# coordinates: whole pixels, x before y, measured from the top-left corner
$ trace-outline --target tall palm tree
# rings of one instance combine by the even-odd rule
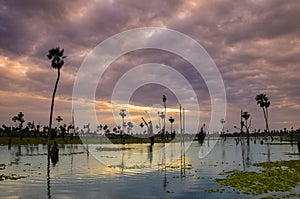
[[[257,105],[258,105],[262,108],[264,116],[266,126],[266,130],[267,132],[270,136],[272,141],[273,141],[273,137],[270,133],[269,129],[268,118],[269,114],[268,113],[268,107],[270,106],[270,102],[268,96],[267,98],[266,94],[262,93],[256,96]]]
[[[54,92],[53,90],[51,105],[49,123],[48,140],[48,144],[50,144],[51,135],[52,125],[52,120],[54,104],[54,100],[58,84],[60,77],[60,71],[62,67],[64,64],[64,60],[66,57],[64,54],[64,49],[60,49],[59,47],[55,48],[50,49],[47,56],[50,61],[51,59],[51,66],[53,69],[57,69],[57,78],[55,83]]]
[[[165,133],[165,125],[166,111],[166,104],[167,98],[164,94],[162,97],[162,98],[164,105],[164,114],[165,116],[163,122],[163,133]]]
[[[224,134],[225,133],[224,129],[225,119],[223,117],[220,121],[220,122],[222,125],[222,130],[221,134]]]

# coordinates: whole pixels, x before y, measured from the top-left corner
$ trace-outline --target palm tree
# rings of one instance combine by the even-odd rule
[[[126,110],[127,109],[121,109],[119,115],[120,113],[120,115],[122,118],[122,132],[123,134],[125,130],[123,129],[126,127],[126,123],[124,121],[124,117],[126,117],[126,112],[125,114]]]
[[[129,121],[127,124],[127,129],[129,135],[133,127],[133,123]]]
[[[250,118],[250,114],[247,112],[243,112],[241,116],[245,121],[245,125],[244,126],[246,127],[247,139],[247,143],[249,146],[249,130],[250,124],[248,127],[248,119]]]
[[[62,67],[64,64],[64,60],[66,57],[64,54],[64,49],[60,49],[59,47],[55,48],[50,49],[47,56],[50,61],[51,59],[51,66],[53,69],[57,69],[57,78],[55,83],[54,92],[53,90],[51,105],[49,122],[48,139],[48,144],[50,144],[51,135],[52,125],[52,119],[54,104],[54,100],[58,84],[60,77],[60,71]]]
[[[220,122],[222,126],[221,136],[224,136],[224,141],[226,141],[226,137],[224,128],[225,120],[223,117],[221,120],[220,118]]]
[[[173,122],[176,120],[171,116],[169,119],[170,125],[171,123],[171,128],[170,133],[172,133],[172,128]]]
[[[165,126],[164,122],[165,124],[164,120],[165,122],[165,118],[166,114],[165,116],[164,112],[160,112],[160,115],[158,116],[160,116],[163,127],[161,129],[161,125],[160,127],[160,131],[159,132],[162,138],[163,138],[165,131],[164,126],[165,128]]]
[[[222,134],[226,133],[225,132],[224,129],[225,119],[223,117],[220,121],[220,122],[222,125]]]
[[[142,121],[139,126],[141,127],[141,133],[142,135],[144,125]]]
[[[246,129],[248,125],[247,124],[248,118],[249,120],[250,114],[247,112],[243,112],[241,116],[242,116],[242,117],[245,121],[245,123]]]
[[[56,120],[58,123],[58,127],[60,127],[60,122],[64,120],[63,119],[61,116],[57,116]]]
[[[97,132],[103,133],[102,132],[102,128],[103,128],[102,124],[101,124],[97,126]]]
[[[24,118],[24,114],[21,112],[19,112],[18,115],[17,115],[13,117],[12,116],[12,121],[14,122],[18,122],[19,126],[19,132],[21,138],[22,136],[22,131],[23,123],[25,122]]]
[[[164,116],[165,116],[163,120],[163,133],[165,133],[165,125],[166,111],[166,103],[167,97],[164,95],[163,94],[162,98],[164,105]]]
[[[267,94],[262,93],[256,96],[256,98],[257,104],[262,108],[264,116],[266,126],[266,130],[267,132],[270,136],[272,141],[273,141],[273,137],[270,133],[269,129],[268,118],[269,114],[268,113],[268,107],[270,106],[270,102],[267,96],[265,95]]]

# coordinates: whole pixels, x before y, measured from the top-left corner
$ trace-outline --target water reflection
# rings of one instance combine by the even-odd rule
[[[243,170],[247,170],[245,169],[248,168],[251,166],[250,153],[250,144],[246,144],[244,139],[240,139],[241,148],[242,160]],[[245,153],[246,150],[246,155]]]
[[[59,156],[57,155],[50,155],[52,165],[55,166],[59,160]]]
[[[268,161],[271,161],[271,149],[269,144],[267,144],[267,153]]]
[[[181,152],[180,157],[180,163],[181,161],[180,167],[180,169],[181,179],[184,175],[185,177],[185,164],[186,166],[185,159],[185,147],[184,140],[181,140],[180,145],[180,154]]]
[[[225,162],[226,160],[226,153],[225,144],[226,140],[224,139],[222,142],[221,146],[222,150],[222,162]]]
[[[19,164],[21,153],[22,155],[21,149],[21,145],[18,145],[17,150],[17,152],[15,154],[15,158],[14,163],[18,165]]]
[[[150,144],[148,148],[148,157],[150,165],[150,168],[152,168],[153,155],[152,151],[153,153],[153,145]]]
[[[255,162],[263,162],[269,159],[273,161],[281,159],[299,159],[299,156],[289,156],[284,153],[297,151],[297,145],[279,145],[255,144],[252,140],[249,146],[241,139],[238,146],[233,139],[227,137],[227,141],[219,140],[212,151],[205,157],[199,158],[199,151],[208,149],[207,140],[201,145],[197,142],[192,143],[188,151],[185,151],[185,143],[161,144],[157,143],[152,147],[147,144],[124,145],[124,151],[115,151],[112,145],[102,145],[102,151],[96,151],[97,146],[89,145],[89,154],[83,145],[60,145],[60,152],[59,162],[53,165],[51,157],[47,155],[47,146],[40,145],[24,146],[12,145],[10,150],[5,146],[0,146],[1,162],[7,165],[17,160],[18,164],[12,164],[0,172],[13,173],[30,176],[27,178],[13,182],[5,181],[0,183],[0,190],[11,190],[11,192],[1,192],[1,197],[24,198],[62,198],[66,197],[73,198],[117,198],[124,197],[124,194],[137,198],[150,194],[155,198],[181,198],[185,196],[193,198],[204,197],[202,190],[219,188],[210,178],[218,177],[220,172],[237,169],[252,170],[258,169],[250,165]],[[107,164],[101,164],[93,155],[103,156]],[[188,165],[192,165],[190,170],[186,170]],[[211,137],[210,144],[214,141]]]
[[[163,186],[164,190],[166,189],[167,183],[167,172],[166,157],[166,152],[165,143],[164,143],[163,147],[162,151],[163,149],[162,164],[164,171]]]
[[[124,152],[122,149],[121,163],[121,172],[123,175],[124,171],[124,167],[125,163],[124,162]]]
[[[50,179],[51,181],[50,172],[50,155],[47,155],[47,195],[49,199],[51,198],[51,190]]]

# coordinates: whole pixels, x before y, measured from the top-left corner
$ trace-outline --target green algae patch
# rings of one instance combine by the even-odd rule
[[[96,151],[122,151],[127,150],[131,150],[134,148],[124,147],[119,148],[115,147],[114,148],[112,147],[98,147],[97,146]]]
[[[26,178],[28,176],[21,176],[14,174],[7,175],[5,174],[0,174],[0,181],[7,180],[17,180],[22,178]]]
[[[6,167],[6,165],[2,163],[0,165],[0,170],[4,170]]]
[[[82,152],[78,152],[66,153],[61,154],[59,155],[65,156],[74,155],[83,154],[86,152],[80,151]]]
[[[291,145],[291,143],[289,142],[270,142],[265,144],[269,145]]]
[[[118,168],[130,170],[133,169],[144,169],[148,167],[145,165],[134,165],[130,166],[118,165],[111,165],[107,167],[112,168]]]
[[[283,154],[293,156],[294,155],[299,156],[300,154],[300,153],[294,153],[286,152]]]
[[[282,196],[282,198],[300,198],[300,194],[295,193],[292,193]]]
[[[215,179],[215,181],[224,186],[234,187],[238,189],[244,193],[250,192],[254,194],[260,194],[267,193],[272,191],[277,192],[283,192],[290,191],[297,186],[300,181],[300,160],[292,160],[288,161],[269,162],[252,164],[255,166],[262,167],[264,168],[259,172],[251,172],[245,171],[235,170],[231,173],[224,179]]]
[[[203,192],[210,193],[217,193],[221,191],[218,189],[210,189],[208,190],[203,190]]]

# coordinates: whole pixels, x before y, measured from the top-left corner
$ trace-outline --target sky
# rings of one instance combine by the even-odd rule
[[[149,1],[138,0],[124,1],[111,0],[71,1],[55,0],[51,1],[29,0],[24,1],[12,0],[0,0],[0,124],[15,125],[10,118],[22,111],[25,115],[25,120],[48,125],[51,98],[57,73],[51,66],[47,56],[48,50],[54,47],[64,48],[67,56],[61,72],[61,76],[55,100],[54,119],[60,115],[68,125],[71,121],[73,92],[74,84],[83,63],[98,45],[117,34],[137,28],[156,27],[174,30],[191,38],[202,46],[214,62],[222,78],[226,95],[226,107],[225,128],[233,132],[235,125],[239,125],[241,108],[250,113],[252,129],[264,129],[263,112],[254,100],[257,94],[266,93],[270,100],[269,117],[271,129],[300,128],[300,72],[299,68],[300,58],[300,2],[296,0],[271,0],[267,1],[257,0],[236,1],[228,0],[207,0],[189,1],[170,0],[162,1],[157,0]],[[143,117],[147,120],[153,120],[155,125],[159,125],[156,112],[163,111],[162,95],[167,95],[167,119],[171,116],[175,117],[174,127],[178,129],[179,121],[179,101],[178,96],[182,94],[187,118],[186,129],[195,124],[209,124],[212,113],[212,102],[211,93],[203,75],[198,73],[190,62],[172,52],[156,49],[139,49],[127,53],[114,59],[97,81],[95,100],[88,102],[94,105],[99,123],[112,127],[121,122],[121,117],[112,118],[112,114],[114,89],[121,78],[128,74],[127,79],[138,80],[152,80],[150,84],[142,85],[131,93],[129,103],[118,101],[116,111],[124,107],[127,111],[126,122],[130,119],[138,125]],[[178,72],[189,82],[191,88],[184,86],[171,74],[160,69],[155,72],[133,71],[136,67],[149,63],[158,63]],[[124,43],[118,43],[116,48],[122,49],[127,45],[134,43],[136,38],[132,37]],[[196,95],[199,111],[193,108],[195,98],[189,98],[191,91]],[[87,73],[84,80],[87,89],[93,81]],[[166,85],[179,85],[172,90],[161,84],[163,80]],[[102,59],[106,55],[97,55]],[[167,122],[167,129],[171,125]],[[182,43],[176,42],[175,46]],[[54,121],[54,127],[58,123]]]

